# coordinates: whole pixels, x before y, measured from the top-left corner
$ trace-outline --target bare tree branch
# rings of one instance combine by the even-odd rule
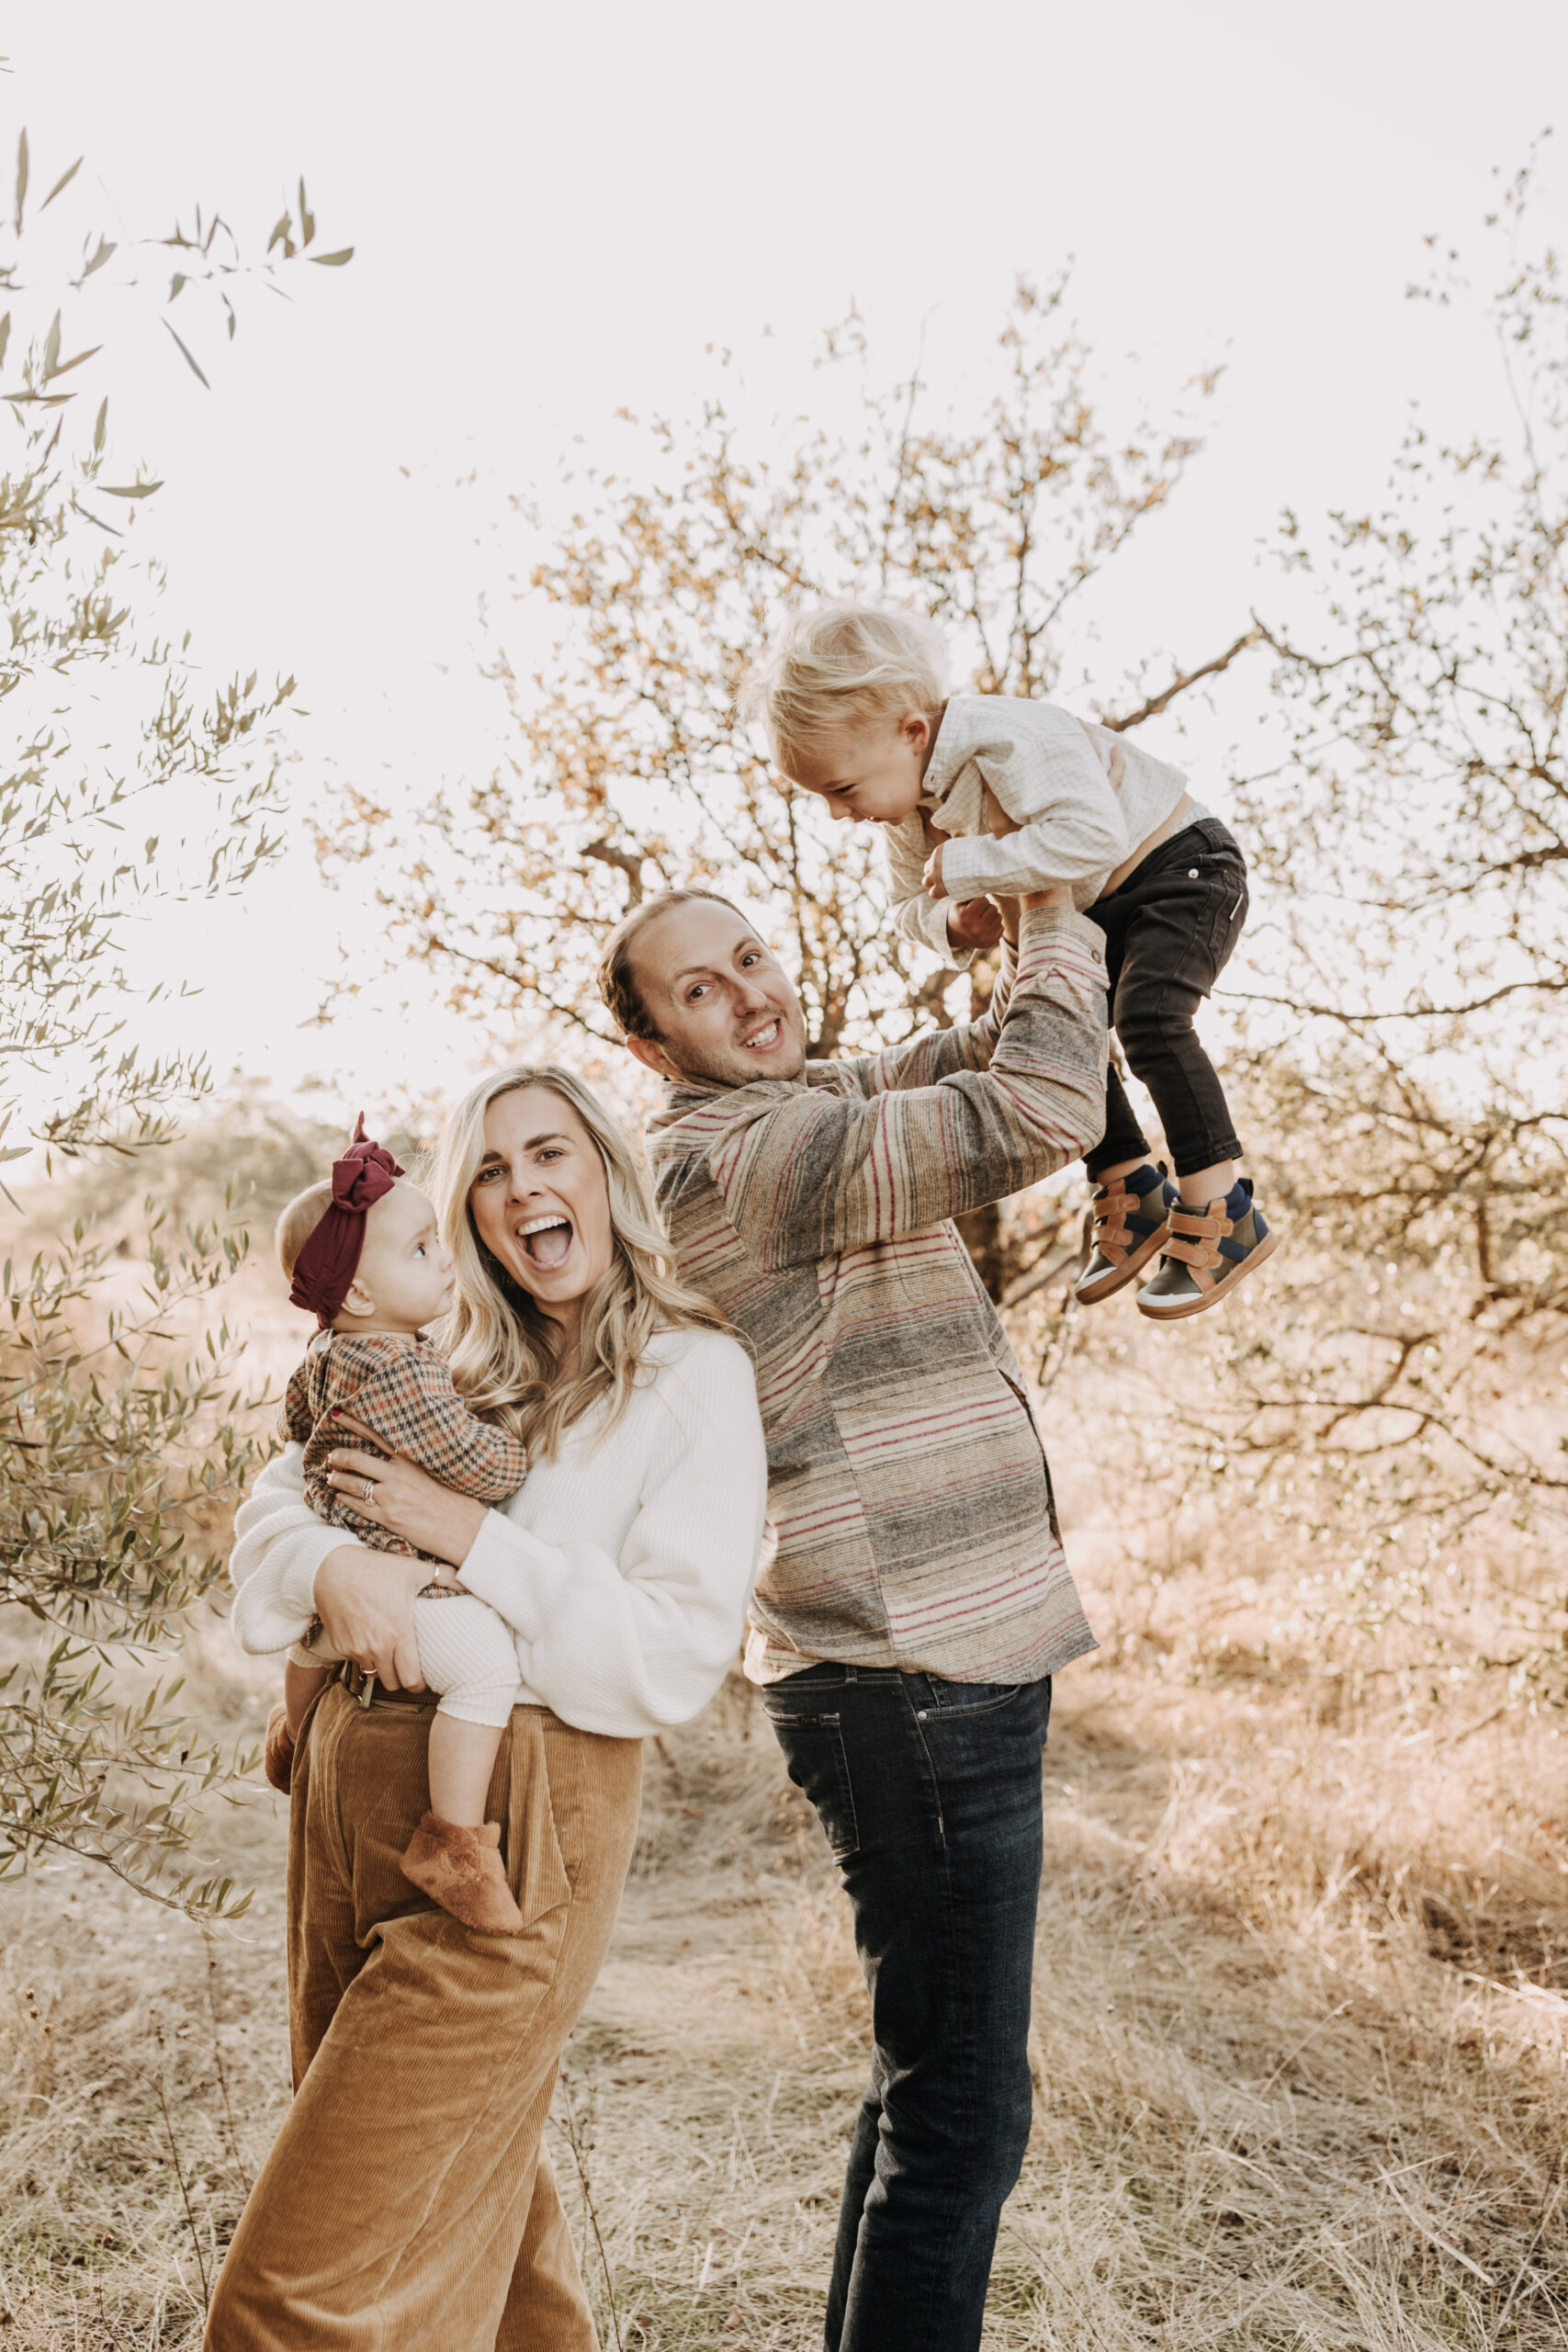
[[[1099,722],[1110,732],[1126,731],[1163,713],[1178,696],[1205,678],[1223,673],[1240,654],[1264,640],[1266,633],[1259,623],[1235,640],[1227,650],[1190,673],[1179,673],[1164,690],[1124,717],[1104,716]]]

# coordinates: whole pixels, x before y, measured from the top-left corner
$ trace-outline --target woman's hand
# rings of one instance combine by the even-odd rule
[[[329,1454],[328,1484],[344,1497],[355,1516],[390,1532],[434,1558],[459,1568],[483,1524],[488,1507],[471,1498],[456,1494],[400,1455],[388,1459],[344,1445]],[[383,1441],[345,1411],[335,1416],[338,1429],[378,1445]],[[457,1582],[452,1577],[426,1573],[420,1581]]]
[[[408,1556],[346,1545],[330,1552],[317,1571],[314,1587],[315,1606],[328,1644],[334,1651],[374,1675],[386,1689],[423,1689],[412,1618],[414,1593],[430,1578],[429,1564]]]

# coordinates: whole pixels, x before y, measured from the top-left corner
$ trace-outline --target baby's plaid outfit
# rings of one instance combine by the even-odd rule
[[[412,1555],[415,1548],[389,1531],[355,1517],[351,1498],[327,1484],[328,1456],[348,1442],[330,1419],[338,1407],[377,1431],[383,1451],[405,1456],[457,1493],[488,1503],[504,1502],[522,1484],[528,1469],[526,1450],[512,1434],[476,1419],[458,1396],[446,1363],[428,1340],[393,1335],[322,1332],[316,1336],[288,1383],[280,1417],[280,1434],[303,1446],[307,1501],[321,1519],[352,1529],[356,1541],[371,1547]]]
[[[280,1434],[304,1448],[305,1492],[313,1512],[367,1547],[427,1558],[397,1534],[355,1515],[352,1498],[326,1483],[330,1453],[344,1447],[404,1456],[456,1493],[490,1504],[503,1502],[522,1486],[528,1467],[525,1447],[509,1433],[476,1419],[458,1396],[446,1365],[428,1340],[393,1335],[321,1332],[288,1382],[280,1416]],[[488,1603],[447,1587],[426,1586],[413,1604],[414,1627],[424,1680],[442,1694],[441,1711],[460,1720],[496,1725],[506,1724],[521,1681],[514,1634]],[[318,1628],[301,1622],[285,1636],[291,1660],[321,1668],[341,1662]],[[337,1406],[376,1432],[378,1446],[344,1432],[330,1418]]]

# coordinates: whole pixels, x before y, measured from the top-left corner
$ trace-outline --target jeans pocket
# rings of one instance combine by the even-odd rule
[[[917,1711],[919,1720],[930,1718],[945,1721],[997,1712],[1013,1703],[1023,1685],[932,1683],[927,1709]]]
[[[813,1805],[824,1828],[834,1859],[842,1861],[858,1849],[859,1840],[853,1795],[840,1718],[838,1714],[803,1714],[771,1706],[764,1701],[791,1779]]]
[[[1216,876],[1212,887],[1209,960],[1213,976],[1217,978],[1230,958],[1245,925],[1249,907],[1249,896],[1245,871],[1239,867],[1239,861],[1226,861],[1226,868]]]

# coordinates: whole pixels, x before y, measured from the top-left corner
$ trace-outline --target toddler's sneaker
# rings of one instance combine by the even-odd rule
[[[1220,1302],[1278,1248],[1279,1235],[1270,1231],[1254,1203],[1251,1179],[1242,1178],[1227,1195],[1212,1201],[1201,1211],[1177,1204],[1170,1212],[1168,1238],[1157,1272],[1140,1292],[1136,1303],[1139,1311],[1153,1319],[1172,1320],[1197,1314]]]
[[[1092,1201],[1093,1245],[1089,1262],[1075,1283],[1075,1295],[1081,1304],[1096,1303],[1113,1295],[1136,1279],[1145,1265],[1168,1242],[1170,1212],[1179,1200],[1177,1188],[1168,1181],[1163,1164],[1158,1168],[1146,1165],[1097,1188]]]

